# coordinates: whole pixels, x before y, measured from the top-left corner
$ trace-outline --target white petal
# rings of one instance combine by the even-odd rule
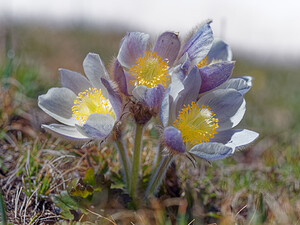
[[[130,32],[123,38],[121,44],[119,52],[117,58],[121,65],[126,68],[129,69],[132,65],[136,63],[136,59],[142,55],[143,55],[143,51],[145,51],[147,47],[147,44],[149,40],[150,36],[147,34],[139,32]]]
[[[188,105],[190,104],[197,99],[201,85],[201,79],[199,71],[200,70],[196,67],[195,66],[185,78],[183,82],[184,89],[180,91],[176,100],[174,101],[176,106],[175,105],[176,116],[178,116],[179,112],[184,106],[184,105]]]
[[[211,61],[216,60],[216,61],[220,60],[225,61],[231,61],[232,59],[232,52],[230,46],[223,41],[219,39],[215,39],[213,42],[213,44],[207,56],[210,62]]]
[[[99,55],[94,53],[89,53],[86,57],[83,62],[83,65],[84,71],[89,80],[94,87],[98,89],[101,89],[101,92],[106,99],[107,97],[107,92],[101,81],[101,79],[102,77],[107,78],[109,78],[108,74],[101,59]]]
[[[226,130],[231,128],[235,126],[240,122],[244,115],[246,108],[246,103],[244,99],[242,94],[237,91],[233,89],[219,89],[208,93],[200,98],[198,102],[200,108],[203,105],[208,106],[212,109],[219,121],[218,123],[219,125],[218,131]]]
[[[60,124],[52,124],[48,125],[42,125],[42,129],[43,128],[48,132],[58,137],[72,141],[77,142],[86,142],[90,140],[91,138],[88,137],[83,135],[73,126],[67,126]]]
[[[71,126],[75,125],[75,120],[73,116],[72,118],[72,108],[74,104],[74,100],[76,99],[76,95],[70,89],[66,88],[50,88],[47,93],[38,97],[38,104],[41,109],[49,115],[60,122]]]
[[[77,96],[79,92],[82,92],[92,87],[91,83],[82,75],[81,74],[70,70],[60,68],[59,70],[61,77],[61,82],[62,86],[72,90]]]
[[[128,84],[127,86],[127,90],[129,95],[132,95],[132,92],[135,87],[136,86],[132,84],[137,80],[133,77],[132,76],[131,77],[127,71],[124,71],[125,76],[127,84]]]
[[[181,65],[178,65],[170,71],[171,81],[170,86],[169,84],[170,90],[170,96],[174,99],[176,99],[180,91],[181,92],[184,88],[184,86],[183,81],[185,77],[183,70],[181,69]]]
[[[105,114],[99,113],[94,113],[90,115],[89,116],[86,122],[81,128],[81,132],[84,132],[85,135],[89,137],[98,139],[102,139],[108,136],[111,132],[113,128],[115,121],[115,119],[109,114],[103,115]],[[79,128],[78,124],[77,127],[78,128]]]
[[[140,85],[136,87],[132,90],[132,95],[139,101],[143,101],[145,98],[146,93],[148,88],[147,87],[143,85]]]
[[[213,43],[213,34],[210,25],[211,21],[208,21],[200,27],[184,45],[182,48],[181,52],[179,55],[180,57],[186,53],[186,51],[191,59],[192,65],[197,65],[208,53]]]
[[[252,131],[245,129],[231,129],[229,130],[223,131],[216,134],[215,137],[210,141],[215,142],[217,142],[222,143],[227,146],[234,148],[232,149],[239,148],[246,146],[258,138],[259,134],[253,131]]]
[[[207,142],[209,143],[201,143],[197,145],[194,146],[189,152],[195,156],[204,159],[211,161],[215,160],[222,159],[229,156],[233,154],[233,150],[231,147],[223,145],[224,144],[212,142]]]
[[[170,95],[170,86],[166,91],[163,98],[161,106],[160,114],[160,118],[163,126],[166,127],[168,126],[169,121],[170,105],[172,104],[173,100],[171,96]]]
[[[249,91],[252,86],[252,77],[248,76],[243,76],[241,77],[235,77],[228,80],[218,87],[218,89],[225,89],[232,88],[238,91],[243,95]]]

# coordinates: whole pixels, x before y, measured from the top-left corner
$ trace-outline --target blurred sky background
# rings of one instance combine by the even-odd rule
[[[52,26],[68,26],[81,25],[103,30],[108,29],[132,31],[142,31],[157,35],[165,30],[178,31],[184,34],[201,22],[207,19],[213,19],[212,26],[215,36],[223,39],[233,47],[235,53],[240,54],[247,58],[260,63],[271,62],[281,63],[287,65],[293,64],[297,65],[300,61],[300,1],[294,0],[254,0],[250,1],[230,0],[184,0],[125,0],[111,0],[107,1],[99,0],[53,0],[49,1],[41,0],[0,0],[0,24],[15,22],[43,23]]]

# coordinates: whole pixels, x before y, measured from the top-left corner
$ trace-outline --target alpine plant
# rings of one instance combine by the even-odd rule
[[[196,157],[209,161],[219,160],[230,156],[251,143],[258,137],[258,133],[245,129],[235,128],[240,122],[245,114],[246,106],[244,96],[250,89],[252,85],[252,78],[248,76],[230,78],[235,64],[230,47],[222,40],[214,39],[210,25],[211,21],[207,21],[192,32],[184,42],[178,33],[168,31],[161,34],[154,43],[150,45],[150,35],[140,32],[130,32],[122,39],[119,51],[109,74],[99,55],[94,53],[89,53],[83,61],[84,75],[65,69],[59,69],[62,87],[51,88],[46,94],[39,96],[38,104],[41,109],[59,122],[48,125],[41,125],[46,131],[70,141],[84,143],[91,141],[106,141],[113,144],[119,153],[123,171],[124,183],[134,203],[138,202],[138,188],[140,168],[140,157],[143,146],[144,129],[154,115],[159,117],[151,123],[155,122],[162,127],[158,157],[144,196],[149,197],[156,192],[171,162],[178,156],[186,156],[192,160]],[[132,105],[129,111],[134,118],[136,130],[132,157],[130,160],[126,147],[123,142],[121,129],[125,127],[127,120],[121,116],[127,114],[126,107],[129,103]],[[122,126],[115,125],[122,122]],[[127,124],[133,126],[131,122]]]

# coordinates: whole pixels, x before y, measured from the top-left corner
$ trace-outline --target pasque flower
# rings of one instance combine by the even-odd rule
[[[164,176],[169,165],[176,155],[190,155],[210,161],[221,159],[230,156],[238,149],[251,143],[258,137],[258,133],[245,129],[232,129],[240,122],[244,115],[246,103],[243,96],[252,86],[252,78],[248,76],[232,78],[220,84],[216,87],[210,86],[211,90],[199,96],[199,93],[202,86],[202,78],[199,67],[195,65],[185,77],[184,74],[184,67],[178,66],[172,73],[172,81],[165,93],[162,103],[160,112],[160,116],[163,127],[162,136],[162,143],[169,154],[161,158],[149,182],[145,196],[149,196],[155,192],[159,186]],[[215,75],[217,78],[223,70],[216,70]]]
[[[46,130],[70,140],[85,142],[91,140],[103,140],[110,134],[116,121],[120,118],[122,107],[121,98],[115,89],[101,60],[99,55],[93,53],[89,53],[84,60],[83,65],[84,71],[87,77],[75,72],[65,69],[59,69],[62,87],[60,88],[52,88],[45,94],[38,97],[38,104],[41,109],[62,124],[58,124],[42,125]]]
[[[171,153],[176,154],[188,153],[207,160],[215,160],[224,158],[233,154],[235,150],[247,145],[252,142],[258,137],[258,133],[245,129],[233,129],[243,118],[246,104],[243,96],[251,87],[251,77],[243,77],[230,79],[217,88],[202,95],[197,99],[201,85],[201,76],[198,68],[194,67],[182,82],[178,79],[176,84],[171,84],[164,97],[161,110],[161,120],[164,127],[163,136],[163,143]],[[174,76],[179,75],[175,73]],[[180,89],[180,82],[182,87]]]
[[[149,49],[148,45],[149,41],[149,35],[141,32],[130,32],[123,38],[114,68],[114,79],[118,84],[122,92],[127,95],[132,95],[138,100],[144,103],[151,108],[159,106],[166,88],[171,81],[170,74],[172,67],[179,66],[184,67],[185,71],[185,75],[194,66],[202,62],[203,66],[214,60],[231,59],[229,47],[222,41],[214,41],[212,31],[210,25],[210,20],[204,24],[182,45],[177,33],[171,32],[165,32],[160,35],[156,41],[153,48]]]

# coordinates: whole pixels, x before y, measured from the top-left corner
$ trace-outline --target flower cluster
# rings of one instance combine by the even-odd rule
[[[243,118],[246,105],[244,95],[252,87],[252,78],[248,76],[230,78],[235,63],[232,59],[231,48],[222,40],[214,39],[209,20],[203,24],[183,43],[178,33],[170,32],[165,32],[161,34],[153,45],[149,44],[149,34],[137,32],[130,32],[122,39],[118,55],[114,63],[112,71],[108,73],[99,55],[90,52],[83,61],[83,68],[86,76],[66,69],[60,69],[62,88],[52,88],[45,94],[38,97],[38,104],[41,109],[61,123],[41,126],[48,131],[69,140],[83,143],[93,140],[100,141],[108,139],[115,130],[115,124],[121,121],[125,106],[129,103],[133,105],[130,111],[136,119],[136,134],[132,160],[130,160],[121,139],[112,140],[120,154],[120,159],[123,165],[125,180],[130,196],[135,200],[140,166],[140,153],[142,146],[143,130],[152,116],[157,116],[163,128],[161,132],[161,145],[167,153],[161,157],[150,180],[146,194],[148,196],[154,193],[163,177],[170,162],[176,157],[182,155],[201,158],[210,161],[222,159],[231,155],[238,149],[248,145],[258,137],[258,133],[245,129],[233,129]]]

